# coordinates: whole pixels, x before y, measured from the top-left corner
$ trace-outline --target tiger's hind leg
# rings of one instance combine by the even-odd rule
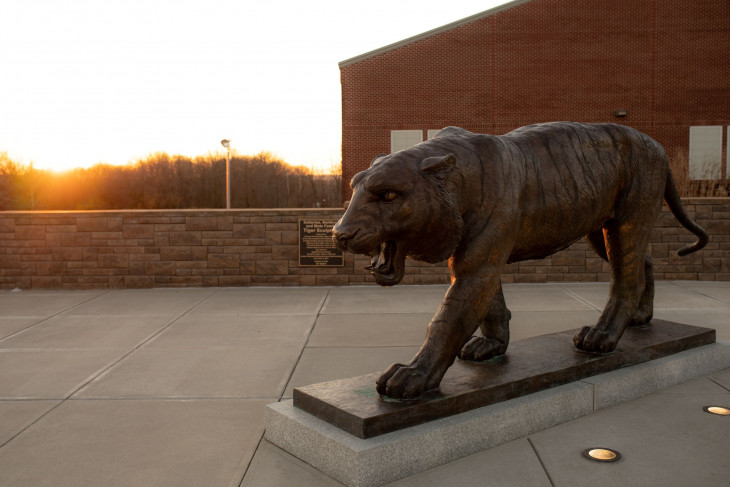
[[[612,278],[608,301],[595,327],[584,327],[574,335],[574,345],[581,350],[597,353],[606,353],[614,350],[626,327],[638,320],[646,320],[646,308],[639,310],[647,288],[646,281],[646,251],[649,233],[655,212],[646,212],[636,211],[621,221],[611,220],[604,225],[603,234],[605,238],[603,250],[599,247],[598,251],[605,250],[612,272]],[[588,236],[595,248],[597,244],[597,231]],[[649,288],[653,297],[653,284]]]
[[[649,323],[653,317],[653,303],[655,291],[655,288],[653,276],[653,268],[650,256],[646,254],[645,259],[645,286],[637,310],[634,314],[630,326],[636,326]]]
[[[653,304],[655,291],[655,287],[653,275],[653,266],[650,256],[646,254],[644,264],[645,282],[645,286],[637,309],[629,325],[636,326],[646,324],[650,322],[653,316]],[[593,232],[586,236],[588,242],[599,257],[608,263],[608,259],[603,231],[599,231]]]

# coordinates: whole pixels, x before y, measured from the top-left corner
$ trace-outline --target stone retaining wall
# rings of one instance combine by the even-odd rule
[[[373,280],[363,269],[369,258],[346,254],[344,267],[299,267],[298,222],[299,218],[338,219],[342,209],[284,209],[280,210],[201,210],[58,212],[0,212],[0,289],[61,288],[75,289],[96,288],[134,288],[188,286],[330,286],[372,284]],[[685,208],[710,234],[710,243],[703,251],[681,258],[675,255],[678,248],[694,240],[694,236],[682,228],[665,208],[653,233],[650,247],[657,279],[730,280],[730,198],[693,198],[685,200]],[[567,249],[541,261],[527,261],[508,266],[503,276],[503,282],[591,281],[609,280],[608,266],[592,252],[585,242],[579,241]],[[434,265],[409,262],[404,284],[426,284],[447,283],[449,279],[445,263]]]

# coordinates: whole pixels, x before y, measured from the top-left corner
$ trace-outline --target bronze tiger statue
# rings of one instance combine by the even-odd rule
[[[394,364],[376,381],[379,394],[393,398],[412,399],[436,389],[457,356],[464,360],[482,361],[507,352],[510,314],[502,292],[500,274],[505,264],[550,256],[585,236],[596,253],[610,264],[612,275],[609,299],[595,327],[584,327],[573,337],[576,348],[587,352],[604,353],[613,351],[627,326],[645,324],[652,319],[654,291],[651,260],[645,251],[663,199],[679,223],[699,237],[695,243],[677,251],[681,256],[704,248],[709,238],[703,229],[689,218],[682,206],[662,146],[647,135],[622,125],[559,122],[525,126],[502,136],[475,134],[457,127],[446,127],[432,139],[400,152],[376,157],[368,168],[352,178],[353,197],[345,213],[332,230],[337,248],[371,256],[369,269],[378,284],[392,287],[404,277],[406,257],[430,263],[448,260],[453,282],[431,321],[422,348],[408,364]],[[471,337],[478,327],[482,336]]]

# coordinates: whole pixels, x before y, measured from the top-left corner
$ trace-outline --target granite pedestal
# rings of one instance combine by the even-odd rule
[[[730,345],[715,342],[714,330],[655,320],[652,325],[628,330],[615,353],[604,355],[590,355],[575,351],[571,345],[572,331],[538,337],[513,343],[505,359],[483,364],[457,363],[443,381],[439,395],[412,404],[384,400],[370,390],[377,374],[299,388],[294,400],[268,405],[266,439],[348,486],[377,486],[550,427],[630,399],[730,366]],[[310,412],[296,406],[297,398]]]

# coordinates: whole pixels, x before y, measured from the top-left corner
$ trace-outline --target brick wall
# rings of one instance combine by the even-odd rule
[[[727,81],[730,77],[730,1],[708,0],[699,3],[680,0],[532,0],[431,35],[341,64],[343,122],[343,199],[350,198],[349,182],[354,174],[366,168],[375,155],[390,152],[390,130],[416,129],[425,130],[457,125],[477,133],[501,134],[530,123],[566,120],[581,122],[614,122],[627,124],[657,139],[671,155],[687,155],[690,125],[730,125],[730,100]],[[615,110],[628,109],[628,116],[616,119]]]
[[[281,210],[203,210],[66,212],[0,212],[0,289],[63,288],[71,289],[168,287],[183,286],[328,286],[372,284],[373,280],[363,268],[370,262],[367,257],[345,254],[345,266],[336,268],[298,267],[298,219],[303,218],[339,218],[343,210],[331,209]],[[657,279],[730,280],[730,198],[696,198],[684,200],[685,208],[711,235],[709,244],[703,251],[679,259],[675,250],[694,239],[665,209],[655,228],[650,246]],[[503,282],[589,281],[609,279],[608,268],[582,241],[547,259],[512,264],[504,271]],[[409,262],[403,284],[436,284],[450,281],[445,263],[433,265]]]

